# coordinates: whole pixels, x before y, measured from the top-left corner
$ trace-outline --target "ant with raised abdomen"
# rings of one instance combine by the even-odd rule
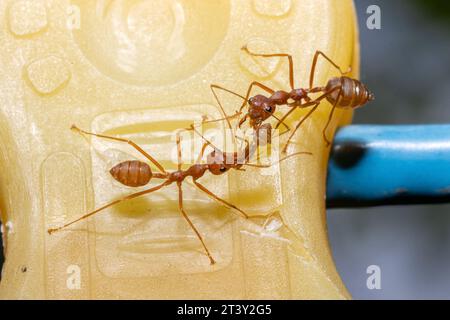
[[[178,203],[180,212],[195,233],[202,245],[212,265],[215,261],[209,251],[201,235],[186,213],[183,206],[183,197],[182,184],[187,177],[191,177],[193,182],[196,187],[222,204],[239,212],[246,220],[249,216],[242,210],[216,195],[197,181],[208,171],[214,175],[221,175],[232,169],[239,169],[245,165],[260,167],[268,167],[261,165],[254,165],[248,164],[249,159],[255,148],[254,144],[247,143],[243,155],[237,152],[231,153],[222,152],[214,146],[202,136],[206,141],[203,145],[200,153],[195,163],[185,170],[182,169],[181,139],[178,132],[176,141],[177,147],[177,171],[167,172],[161,164],[139,146],[131,140],[84,131],[73,125],[71,129],[81,134],[89,135],[120,142],[124,142],[129,144],[149,160],[160,172],[154,173],[149,165],[143,161],[135,160],[130,160],[121,162],[110,169],[110,173],[114,179],[126,186],[133,187],[141,187],[147,185],[152,178],[162,179],[164,182],[151,188],[131,194],[111,202],[59,227],[48,229],[48,233],[51,234],[89,217],[105,209],[121,202],[129,200],[154,192],[172,184],[176,182],[178,189]],[[201,161],[206,148],[209,144],[215,149],[207,155],[207,163],[202,165]],[[296,154],[311,154],[307,152]],[[287,157],[278,161],[280,162],[288,158]],[[243,157],[244,161],[240,161]]]

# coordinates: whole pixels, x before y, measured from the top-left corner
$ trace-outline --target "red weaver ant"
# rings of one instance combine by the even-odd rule
[[[301,119],[289,137],[282,151],[285,153],[289,144],[295,133],[301,125],[317,108],[322,100],[326,99],[333,105],[327,122],[322,132],[324,140],[328,146],[330,142],[326,136],[326,132],[336,108],[340,108],[345,109],[349,108],[354,109],[362,106],[369,101],[374,100],[374,95],[369,91],[365,85],[358,80],[345,76],[351,71],[351,67],[347,72],[343,72],[340,67],[321,51],[316,51],[313,61],[310,73],[309,88],[294,88],[294,81],[293,60],[291,55],[285,53],[269,54],[258,54],[250,52],[247,46],[240,48],[253,56],[263,57],[267,58],[274,57],[287,57],[289,64],[289,80],[291,91],[289,92],[281,90],[276,91],[261,83],[256,81],[252,82],[249,86],[245,97],[226,89],[222,89],[235,95],[240,97],[244,100],[242,105],[239,110],[241,113],[248,102],[249,107],[248,111],[242,118],[239,123],[239,127],[248,119],[251,127],[255,130],[261,127],[262,123],[270,117],[275,117],[274,114],[278,105],[286,105],[292,108],[277,122],[276,129],[280,124],[284,124],[284,120],[297,108],[301,108],[312,107],[310,111]],[[341,76],[331,78],[325,86],[313,87],[315,71],[319,55],[323,57],[340,71]],[[259,94],[250,98],[251,91],[255,85],[270,94],[269,97]],[[315,99],[308,97],[313,93],[323,93]]]
[[[231,153],[223,152],[213,146],[214,150],[207,155],[207,164],[200,163],[207,145],[213,145],[203,137],[206,141],[203,145],[200,153],[195,163],[185,170],[182,169],[181,139],[178,132],[176,141],[177,147],[177,170],[172,172],[167,172],[160,163],[131,140],[84,131],[73,125],[71,129],[81,134],[90,135],[101,138],[124,142],[129,144],[149,160],[161,172],[157,173],[152,172],[151,168],[147,163],[137,160],[124,161],[111,168],[110,173],[114,179],[124,185],[131,187],[139,187],[147,185],[152,178],[162,179],[164,182],[154,187],[128,195],[124,197],[111,202],[59,227],[48,229],[48,233],[51,234],[89,217],[105,209],[121,202],[129,200],[154,192],[174,183],[176,183],[178,188],[178,203],[180,212],[195,233],[200,241],[211,264],[216,263],[209,251],[201,235],[192,222],[185,211],[183,205],[183,195],[182,184],[187,177],[191,177],[193,182],[196,187],[219,202],[226,206],[234,209],[247,219],[248,215],[242,210],[216,195],[197,181],[208,171],[214,175],[221,175],[231,169],[239,169],[244,165],[259,167],[265,167],[270,166],[248,164],[249,158],[255,149],[254,144],[250,145],[248,141],[243,156],[237,152]],[[238,160],[244,158],[243,164]],[[296,154],[311,154],[306,152]],[[287,157],[278,161],[279,162],[284,161]]]

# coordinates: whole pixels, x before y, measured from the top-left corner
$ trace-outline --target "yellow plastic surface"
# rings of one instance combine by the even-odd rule
[[[184,184],[186,209],[203,235],[218,264],[211,266],[191,230],[178,212],[176,187],[171,186],[151,195],[122,204],[51,236],[46,233],[47,228],[57,226],[101,205],[135,190],[119,185],[107,172],[118,160],[142,158],[127,146],[97,139],[84,139],[68,129],[74,123],[82,128],[134,139],[170,170],[176,169],[170,158],[174,145],[171,131],[207,116],[212,119],[221,116],[208,87],[213,82],[243,94],[251,81],[258,80],[276,89],[288,89],[287,60],[251,58],[239,49],[246,44],[256,52],[288,52],[294,56],[296,86],[306,87],[313,54],[317,49],[325,52],[344,68],[351,64],[357,76],[359,52],[354,8],[351,0],[214,0],[164,0],[142,1],[108,0],[89,1],[35,0],[0,1],[0,206],[6,257],[0,287],[0,298],[144,298],[283,299],[350,298],[336,270],[328,244],[324,201],[326,168],[328,152],[321,135],[330,107],[326,102],[297,134],[297,143],[290,151],[311,151],[315,155],[294,157],[266,171],[254,168],[217,177],[207,174],[201,181],[216,193],[255,215],[267,215],[269,221],[263,233],[254,223],[245,221],[193,188],[192,184]],[[315,84],[325,84],[327,78],[338,73],[328,64],[320,62]],[[220,94],[227,112],[231,114],[239,107],[239,101],[227,94]],[[350,122],[351,113],[338,111],[333,121],[330,136],[337,125]],[[290,118],[290,125],[300,118],[301,111]],[[294,235],[278,223],[282,219]]]

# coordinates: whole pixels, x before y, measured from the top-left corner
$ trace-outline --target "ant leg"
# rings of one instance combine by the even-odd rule
[[[289,137],[285,145],[282,150],[282,153],[286,153],[288,147],[293,137],[296,132],[304,122],[311,114],[315,112],[318,107],[320,103],[321,102],[317,102],[314,106],[299,122]]]
[[[179,197],[179,208],[181,213],[200,241],[210,261],[211,265],[215,264],[215,261],[211,255],[202,237],[186,213],[183,207],[183,199],[182,188],[180,183],[178,183],[178,187],[179,193],[178,191]]]
[[[338,103],[340,97],[342,92],[342,89],[340,89],[338,93],[337,97],[333,106],[330,112],[329,117],[327,123],[322,132],[324,140],[325,140],[327,147],[331,144],[326,135],[326,131],[328,127],[331,122],[333,115]]]
[[[201,137],[202,137],[203,141],[204,139],[207,145],[211,145],[215,150],[219,150],[215,145],[200,133],[195,127],[191,125],[191,130],[192,130],[196,133]],[[207,147],[204,145],[202,149],[202,152],[204,152],[204,150],[203,149]]]
[[[234,205],[219,197],[206,188],[206,187],[199,183],[195,180],[193,180],[193,182],[199,189],[219,202],[230,208],[234,209],[241,213],[244,217],[244,218],[248,219],[248,215],[245,212]]]
[[[131,194],[127,196],[109,203],[82,216],[60,227],[48,229],[48,233],[51,234],[62,229],[67,227],[79,221],[89,217],[105,209],[121,202],[133,199],[138,197],[158,190],[165,186],[169,184],[166,180],[166,182],[152,188]]]
[[[290,131],[290,127],[284,122],[284,119],[281,119],[277,117],[273,114],[271,114],[271,117],[275,118],[278,122],[277,123],[277,127],[274,129],[277,129],[280,124],[283,124],[287,130],[288,131]]]
[[[243,109],[247,103],[250,96],[251,91],[254,86],[257,86],[269,93],[272,94],[275,92],[274,90],[263,84],[259,82],[255,81],[249,85],[249,86],[243,103],[239,110],[239,112],[242,112]]]
[[[72,124],[71,129],[72,130],[79,132],[77,133],[95,136],[101,138],[113,140],[121,142],[124,142],[129,144],[143,155],[155,165],[163,174],[167,174],[167,173],[161,164],[155,159],[135,143],[133,141],[126,139],[109,136],[100,134],[98,134],[86,131],[83,130]]]
[[[259,168],[269,168],[276,164],[278,164],[292,157],[299,155],[312,155],[312,153],[310,152],[296,152],[294,153],[289,155],[282,158],[276,162],[270,164],[264,165],[246,164],[245,165],[247,166]]]
[[[314,78],[315,74],[315,70],[317,63],[319,55],[320,56],[324,57],[327,61],[331,63],[336,69],[338,69],[342,76],[352,71],[351,67],[345,72],[343,72],[341,68],[326,55],[321,51],[316,51],[313,61],[310,73],[310,78],[309,89],[312,89],[313,87]]]
[[[295,133],[303,122],[315,111],[322,100],[326,98],[332,93],[335,91],[339,90],[338,96],[334,106],[333,107],[332,112],[334,112],[334,109],[337,104],[338,101],[342,91],[341,87],[335,87],[324,93],[320,96],[314,100],[306,103],[305,104],[296,106],[296,107],[301,108],[309,107],[310,106],[314,106],[308,113],[296,126],[296,127],[289,137],[287,142],[285,146],[281,152],[286,153],[287,149],[288,146]]]
[[[225,118],[222,119],[226,119],[230,130],[232,129],[232,127],[228,117],[214,89],[218,89],[232,94],[241,98],[245,100],[245,99],[246,98],[241,95],[223,87],[219,86],[220,85],[211,84],[210,87],[211,90]]]
[[[234,168],[235,170],[240,171],[247,171],[239,166],[240,165],[247,163],[254,152],[256,148],[254,143],[253,142],[251,146],[247,139],[237,136],[235,136],[236,139],[242,141],[246,144],[246,146],[243,150],[243,155],[237,151],[237,158],[235,162],[238,166]],[[244,160],[243,164],[240,160]]]
[[[270,54],[259,54],[251,52],[248,48],[246,44],[245,46],[240,49],[243,50],[249,54],[249,55],[261,57],[268,57],[266,58],[275,57],[286,57],[288,58],[289,66],[289,77],[290,87],[292,91],[294,88],[294,80],[293,61],[292,56],[289,54],[284,53]]]
[[[245,99],[244,96],[241,95],[231,90],[215,84],[211,84],[210,86],[212,91],[214,92],[213,88],[217,89],[222,90],[229,93],[234,95],[243,99]],[[226,116],[225,112],[224,113]]]
[[[209,142],[205,142],[203,145],[201,150],[199,154],[195,163],[196,164],[200,164],[202,159],[207,146],[211,144]]]
[[[278,121],[276,127],[275,125],[275,129],[279,129],[278,128],[282,122],[283,124],[284,122],[284,121],[294,110],[295,112],[296,107],[292,107],[291,110],[290,110]]]

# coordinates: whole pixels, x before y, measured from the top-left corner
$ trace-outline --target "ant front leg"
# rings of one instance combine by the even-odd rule
[[[94,133],[83,130],[72,124],[71,129],[81,134],[91,135],[97,137],[111,140],[128,143],[129,144],[154,164],[163,174],[167,174],[167,173],[163,167],[159,162],[146,152],[139,146],[137,144],[130,140],[121,138],[99,134]]]
[[[193,180],[193,183],[202,191],[217,201],[221,203],[227,207],[230,208],[234,209],[240,213],[241,213],[244,218],[248,219],[248,214],[245,213],[245,212],[234,205],[230,203],[216,195],[204,186],[195,180]]]
[[[213,143],[204,136],[203,137],[202,133],[197,130],[193,124],[191,124],[190,129],[185,129],[188,130],[192,130],[197,134],[205,141],[202,147],[198,157],[196,161],[196,165],[200,163],[205,151],[206,147],[209,146],[216,150],[219,150]],[[210,121],[214,121],[216,120],[212,120]],[[205,123],[204,121],[203,123]]]
[[[299,121],[299,122],[296,126],[294,130],[293,130],[286,143],[282,150],[282,153],[286,153],[287,151],[287,149],[292,139],[296,132],[307,119],[315,112],[318,107],[320,103],[321,102],[316,102],[312,109]]]
[[[258,168],[269,168],[273,166],[289,159],[296,156],[301,155],[314,155],[310,152],[297,152],[292,154],[291,154],[284,157],[274,163],[269,164],[265,165],[251,164],[245,164],[246,166]]]
[[[251,52],[248,48],[246,44],[245,46],[240,49],[246,52],[250,55],[253,56],[269,58],[272,57],[285,57],[288,59],[289,65],[289,81],[291,90],[295,89],[294,88],[294,76],[293,63],[293,59],[291,55],[289,54],[284,53],[266,54],[260,54]]]
[[[337,69],[338,69],[342,76],[351,72],[352,68],[350,66],[349,69],[345,72],[343,72],[341,68],[333,61],[326,55],[321,51],[316,51],[315,55],[314,56],[312,65],[310,73],[310,78],[309,89],[312,89],[313,87],[314,78],[315,74],[315,70],[319,56],[323,57]]]

